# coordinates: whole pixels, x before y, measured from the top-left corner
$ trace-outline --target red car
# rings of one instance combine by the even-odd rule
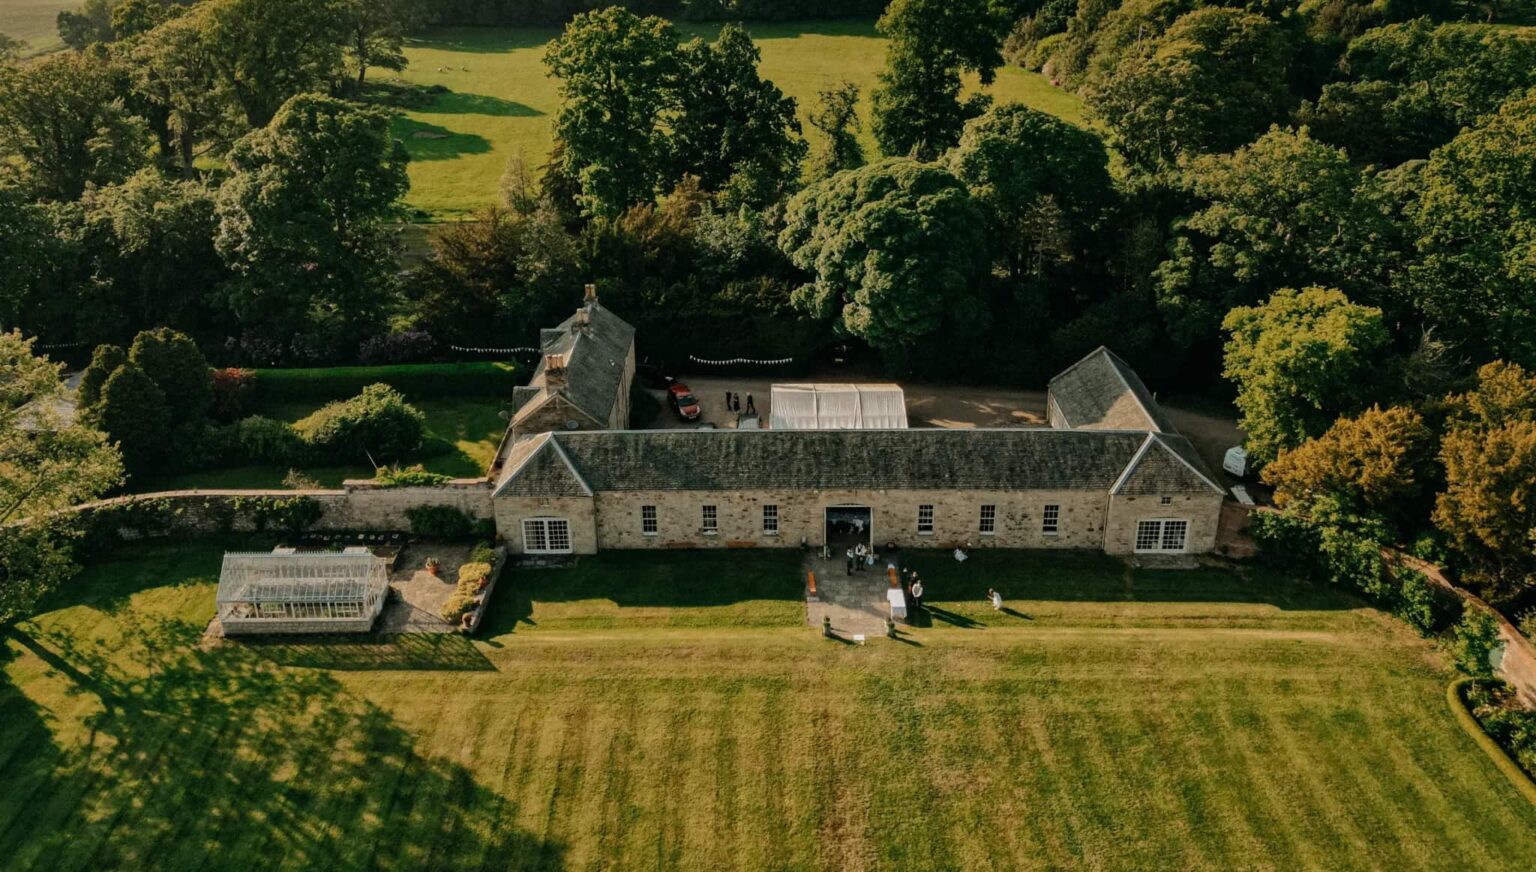
[[[668,388],[668,399],[671,406],[681,419],[685,421],[694,421],[700,417],[701,409],[697,399],[687,385],[678,381]]]

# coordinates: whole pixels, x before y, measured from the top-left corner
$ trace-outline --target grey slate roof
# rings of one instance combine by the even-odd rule
[[[624,370],[635,333],[632,326],[596,302],[583,307],[590,313],[589,326],[580,331],[572,330],[578,316],[574,314],[557,327],[541,331],[541,342],[544,354],[560,353],[566,355],[566,385],[562,390],[570,401],[603,425],[607,424],[618,398]],[[529,386],[544,387],[545,361],[542,357]]]
[[[593,494],[571,465],[559,446],[548,433],[518,441],[513,447],[505,467],[507,471],[494,492],[495,496],[550,497],[589,497]]]
[[[1114,429],[1176,432],[1141,379],[1128,364],[1105,347],[1101,346],[1052,379],[1049,384],[1049,393],[1070,429]]]
[[[1098,490],[1108,494],[1147,440],[1147,432],[1071,431],[1042,428],[982,430],[742,431],[735,430],[579,431],[553,433],[543,437],[561,448],[574,472],[562,471],[544,457],[549,450],[528,451],[525,459],[509,458],[497,494],[572,495],[568,478],[578,478],[594,491],[883,488],[896,489]],[[1163,492],[1187,492],[1210,487],[1182,465],[1186,473],[1160,469],[1156,479]]]
[[[1224,495],[1224,490],[1217,485],[1191,444],[1184,436],[1153,433],[1147,435],[1146,445],[1116,485],[1113,493],[1133,496],[1195,492],[1208,489]]]

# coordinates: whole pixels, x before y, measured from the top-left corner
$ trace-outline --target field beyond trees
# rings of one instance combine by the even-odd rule
[[[0,33],[28,42],[29,51],[36,52],[52,49],[59,45],[56,24],[58,12],[77,10],[81,4],[76,0],[3,0],[0,4]]]
[[[162,868],[1137,868],[1516,869],[1536,866],[1536,813],[1457,724],[1444,701],[1450,673],[1441,654],[1403,625],[1341,594],[1260,573],[1133,571],[1106,557],[983,552],[959,567],[942,555],[907,555],[925,573],[939,620],[899,643],[837,644],[803,625],[795,552],[667,555],[607,554],[566,569],[516,572],[502,582],[484,640],[413,636],[394,641],[198,646],[197,636],[212,613],[220,546],[181,543],[137,547],[90,568],[0,646],[0,857],[13,869]],[[985,586],[998,585],[1012,611],[998,615],[980,601]]]
[[[406,111],[394,129],[411,154],[411,190],[405,202],[439,220],[459,219],[496,202],[499,182],[510,156],[520,155],[536,176],[552,147],[552,121],[559,107],[558,83],[542,64],[546,45],[560,33],[558,28],[436,28],[408,40],[405,52],[410,64],[398,79],[410,84],[448,88],[427,108]],[[819,91],[845,79],[860,87],[861,139],[868,155],[878,154],[870,128],[869,93],[885,63],[885,40],[876,33],[873,22],[815,21],[783,23],[749,22],[746,28],[762,52],[761,74],[796,100],[804,134],[815,147],[821,135],[805,122]],[[1080,100],[1038,74],[1005,65],[988,91],[996,102],[1020,102],[1078,124],[1084,124]],[[678,23],[684,38],[716,36],[720,25]],[[377,73],[378,81],[391,81],[389,73]]]

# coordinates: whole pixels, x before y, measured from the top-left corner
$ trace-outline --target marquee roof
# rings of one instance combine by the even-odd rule
[[[772,386],[770,402],[770,429],[779,430],[905,429],[908,425],[903,391],[897,384],[776,384]]]

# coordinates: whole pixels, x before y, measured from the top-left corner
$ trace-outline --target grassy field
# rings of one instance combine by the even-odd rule
[[[79,9],[80,0],[0,0],[0,32],[28,43],[30,51],[39,52],[60,46],[56,29],[56,18],[59,11]]]
[[[17,869],[502,868],[1007,868],[1529,869],[1536,865],[1536,813],[1456,723],[1446,705],[1444,657],[1399,624],[1334,593],[1263,576],[1246,580],[1226,571],[1134,572],[1101,558],[981,554],[961,567],[941,556],[915,555],[942,619],[899,643],[837,644],[803,626],[794,553],[607,555],[571,569],[517,572],[500,591],[486,639],[404,637],[401,641],[198,646],[195,638],[212,611],[218,547],[145,545],[92,569],[0,646],[0,866]],[[1013,612],[997,615],[979,602],[986,585],[1000,586]]]
[[[545,46],[558,29],[436,29],[410,41],[406,52],[411,65],[400,78],[409,83],[442,86],[450,90],[426,110],[406,112],[395,127],[413,157],[409,203],[441,220],[452,219],[492,204],[509,157],[520,154],[530,168],[542,167],[551,146],[551,123],[559,105],[556,81],[547,77],[542,61]],[[750,23],[747,27],[762,50],[762,74],[798,100],[803,123],[818,91],[841,80],[853,81],[863,90],[862,112],[865,147],[875,153],[869,127],[869,93],[884,62],[884,43],[871,22]],[[1040,75],[1009,67],[1002,69],[990,91],[996,100],[1021,102],[1082,124],[1081,102]],[[713,37],[719,30],[716,25],[679,24],[685,35]],[[804,125],[814,147],[818,132]]]
[[[448,396],[435,398],[415,398],[410,401],[427,416],[428,441],[434,450],[419,460],[427,470],[457,477],[483,476],[508,425],[499,415],[508,405],[504,396]],[[130,492],[141,492],[198,488],[280,488],[288,470],[274,466],[241,466],[191,471],[130,482]],[[294,424],[325,404],[323,400],[267,401],[251,406],[247,411]],[[347,478],[372,478],[375,472],[369,464],[305,467],[301,470],[322,485],[334,488]]]

